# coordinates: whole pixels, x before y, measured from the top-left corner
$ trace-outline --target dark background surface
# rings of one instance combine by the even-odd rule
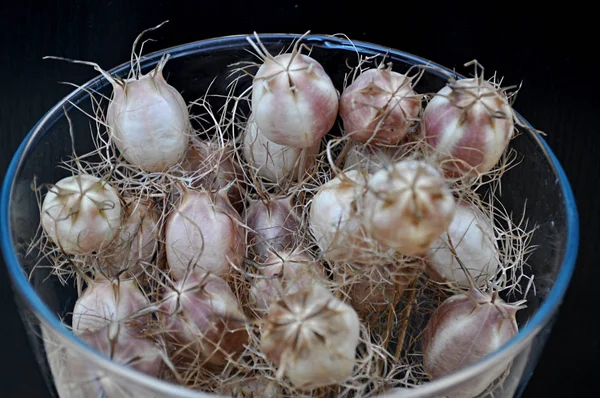
[[[147,45],[148,51],[221,35],[257,32],[268,33],[345,33],[352,39],[369,41],[410,52],[464,72],[462,64],[475,58],[490,70],[496,70],[505,77],[504,85],[524,84],[514,107],[537,128],[548,133],[547,140],[564,167],[573,187],[581,216],[581,240],[577,268],[558,319],[536,371],[525,393],[525,397],[567,396],[582,397],[600,396],[600,381],[597,375],[600,353],[600,328],[597,321],[599,268],[598,227],[600,220],[598,194],[600,132],[598,126],[600,103],[598,73],[593,65],[598,35],[592,20],[593,12],[569,2],[557,8],[533,9],[529,12],[505,3],[463,5],[453,2],[437,7],[431,3],[383,2],[340,3],[317,1],[208,2],[53,0],[19,0],[0,6],[1,73],[0,106],[0,171],[3,175],[18,144],[38,119],[71,89],[56,82],[66,80],[82,84],[96,74],[91,68],[42,59],[46,54],[95,61],[108,69],[129,59],[131,43],[140,31],[168,19],[170,23],[152,35],[158,42]],[[0,292],[2,321],[0,325],[0,397],[47,397],[47,392],[30,351],[5,270],[0,264]]]

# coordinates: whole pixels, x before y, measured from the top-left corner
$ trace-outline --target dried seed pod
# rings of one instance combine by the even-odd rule
[[[255,255],[257,261],[264,260],[274,252],[280,252],[293,249],[298,243],[298,233],[301,221],[299,215],[295,212],[292,201],[292,196],[284,197],[265,201],[261,200],[251,201],[245,213],[245,221],[248,228],[248,246]]]
[[[191,128],[188,109],[185,101],[179,92],[164,79],[162,72],[170,56],[168,53],[160,60],[155,69],[143,75],[136,71],[135,76],[124,81],[117,81],[104,72],[104,76],[109,80],[113,87],[113,97],[108,106],[106,120],[110,134],[115,144],[125,159],[132,164],[147,172],[156,172],[165,170],[179,162],[183,156],[189,143],[189,136]]]
[[[496,293],[490,295],[482,293],[477,290],[472,290],[465,294],[457,294],[445,300],[433,313],[424,331],[422,340],[423,362],[425,369],[434,379],[450,374],[483,358],[499,349],[519,331],[515,318],[516,312],[523,306],[508,304],[498,297]],[[508,367],[504,362],[454,388],[449,396],[453,398],[469,398],[477,396],[487,389]]]
[[[133,329],[118,323],[114,323],[93,331],[87,331],[77,336],[93,349],[118,364],[129,367],[153,377],[158,377],[160,372],[163,361],[162,352],[154,342],[137,334]],[[111,398],[117,398],[126,395],[130,396],[131,391],[126,392],[121,379],[115,378],[113,374],[90,360],[87,356],[83,356],[71,348],[65,347],[61,358],[52,358],[54,367],[56,387],[61,398],[71,398],[93,396]]]
[[[325,259],[332,262],[348,261],[359,262],[371,262],[378,257],[378,248],[367,234],[362,224],[360,201],[366,186],[363,174],[357,170],[351,170],[332,179],[321,186],[312,200],[309,218],[310,230]]]
[[[151,319],[151,314],[140,312],[150,305],[148,299],[140,289],[136,280],[131,278],[127,279],[113,278],[109,279],[99,276],[89,284],[75,303],[72,319],[72,328],[75,334],[80,334],[86,331],[95,331],[111,323],[125,321],[129,323],[142,324],[148,323]]]
[[[91,175],[83,174],[64,178],[51,187],[45,196],[41,209],[41,224],[48,237],[66,253],[71,254],[91,254],[109,246],[116,235],[121,225],[122,209],[119,194],[111,185],[97,177]]]
[[[241,168],[235,160],[234,153],[234,149],[231,143],[227,143],[223,146],[195,138],[191,138],[190,143],[182,163],[182,169],[192,175],[192,179],[191,188],[201,190],[217,190],[228,188],[227,193],[228,198],[231,204],[237,209],[242,208],[243,174]]]
[[[364,208],[364,224],[371,235],[383,245],[392,248],[405,255],[419,255],[425,253],[431,243],[445,231],[453,218],[456,206],[456,202],[442,174],[430,164],[419,160],[401,160],[390,167],[377,172],[369,179]]]
[[[182,278],[190,268],[224,277],[230,272],[231,263],[240,266],[244,252],[244,238],[240,226],[241,218],[235,209],[230,204],[225,193],[221,191],[214,194],[206,191],[186,190],[180,203],[167,218],[165,240],[167,262],[172,276],[175,280]]]
[[[430,247],[427,254],[427,261],[429,272],[438,281],[446,280],[457,284],[461,287],[466,288],[470,287],[470,281],[458,261],[462,262],[479,287],[484,287],[489,280],[496,274],[500,267],[499,250],[496,242],[493,221],[475,206],[463,202],[459,203],[452,221],[449,226],[447,231],[440,236]]]
[[[139,334],[133,329],[125,325],[114,323],[95,331],[87,331],[77,336],[82,340],[101,353],[110,357],[113,361],[130,366],[139,371],[155,377],[157,377],[162,363],[162,358],[161,351],[155,343]]]
[[[166,288],[158,315],[168,337],[181,346],[186,347],[185,351],[191,351],[193,355],[199,355],[201,360],[212,365],[221,366],[227,363],[227,356],[241,353],[248,341],[248,334],[245,327],[245,318],[238,301],[228,284],[221,278],[214,275],[198,272],[193,272],[185,278],[176,282],[172,288]]]
[[[315,261],[305,249],[301,248],[297,248],[292,251],[280,251],[270,254],[265,261],[258,263],[260,274],[266,278],[256,277],[251,281],[251,288],[249,294],[250,302],[254,311],[260,315],[264,314],[272,303],[278,300],[283,295],[295,293],[315,283],[325,284],[327,276],[324,267],[319,263]]]
[[[127,198],[125,208],[125,217],[118,234],[100,260],[105,264],[104,269],[111,275],[117,275],[123,270],[130,276],[139,276],[157,253],[160,231],[159,219],[160,215],[156,208],[149,202],[136,200],[132,198]]]
[[[477,172],[485,173],[494,167],[507,147],[514,131],[513,111],[504,92],[480,77],[451,81],[435,95],[425,108],[423,115],[424,136],[427,142],[446,164],[446,168],[452,172],[465,173]]]
[[[94,62],[67,60],[75,63],[93,66],[111,84],[113,92],[106,111],[106,124],[110,138],[126,161],[146,172],[158,172],[165,171],[180,161],[188,145],[191,128],[190,118],[186,102],[180,93],[164,79],[162,72],[172,54],[164,54],[154,69],[145,74],[141,74],[140,55],[135,53],[136,46],[146,32],[159,28],[162,24],[139,34],[134,42],[131,57],[131,67],[128,78],[115,78]],[[56,57],[46,57],[44,58],[63,59]]]
[[[286,296],[271,305],[261,337],[260,349],[278,368],[278,377],[286,376],[297,389],[311,389],[342,382],[351,376],[356,362],[355,352],[359,342],[360,324],[357,314],[350,306],[337,299],[326,288],[314,283],[308,288]]]
[[[373,143],[396,144],[404,138],[409,128],[418,117],[421,107],[421,97],[413,91],[411,79],[407,76],[391,70],[391,67],[369,69],[360,74],[342,93],[340,100],[340,116],[343,122],[345,133],[354,141],[364,143],[368,142]]]
[[[264,60],[253,79],[251,104],[255,122],[263,135],[269,140],[278,144],[298,148],[309,148],[316,144],[331,130],[337,118],[339,100],[338,93],[330,78],[320,63],[309,56],[300,53],[297,43],[292,52],[271,56],[263,46],[259,47],[251,43]]]
[[[260,132],[256,123],[250,117],[244,134],[243,151],[244,157],[248,163],[256,172],[259,175],[271,182],[279,185],[289,181],[297,181],[305,177],[305,173],[311,169],[315,162],[317,154],[320,148],[320,141],[313,145],[307,148],[297,148],[278,144],[269,140]]]

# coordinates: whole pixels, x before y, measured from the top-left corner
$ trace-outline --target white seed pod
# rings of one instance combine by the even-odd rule
[[[221,191],[214,194],[206,191],[186,190],[183,195],[181,202],[168,216],[166,222],[165,242],[167,263],[172,276],[177,280],[184,276],[190,267],[196,271],[208,272],[224,277],[230,272],[231,263],[240,266],[244,252],[244,238],[240,226],[241,218],[237,212],[231,205],[225,193]]]
[[[377,248],[373,248],[374,243],[369,239],[362,225],[360,199],[366,187],[366,182],[360,171],[351,170],[333,178],[321,186],[313,198],[310,206],[309,223],[312,234],[324,257],[330,262],[348,261],[359,262],[372,260],[376,254]]]
[[[360,335],[360,322],[357,314],[350,306],[337,299],[325,288],[316,283],[308,288],[287,296],[272,304],[268,312],[261,336],[260,349],[278,368],[278,378],[286,376],[297,389],[310,389],[343,382],[351,376],[356,363],[355,354]]]
[[[514,304],[508,304],[494,294],[490,296],[476,290],[472,290],[466,294],[457,294],[445,300],[434,312],[429,320],[422,337],[423,364],[426,370],[434,380],[457,371],[497,351],[518,332],[518,326],[515,319],[515,314],[522,306]],[[469,398],[477,396],[486,390],[507,368],[507,363],[501,363],[452,389],[448,396],[454,398]]]
[[[72,329],[75,334],[80,334],[87,331],[96,331],[111,323],[125,322],[129,324],[147,324],[151,319],[151,314],[143,312],[150,304],[147,298],[140,289],[135,279],[125,279],[99,277],[88,285],[82,294],[75,302],[72,319]]]
[[[496,274],[500,267],[499,250],[495,236],[493,221],[478,208],[467,203],[459,203],[452,221],[446,232],[433,242],[427,253],[427,261],[429,272],[438,281],[446,281],[457,283],[459,287],[470,288],[470,281],[457,260],[457,257],[467,269],[478,287],[483,287]]]
[[[267,53],[264,47],[260,48],[252,42],[251,43],[264,60],[253,79],[251,104],[255,121],[261,133],[269,140],[278,144],[298,148],[309,148],[316,144],[331,130],[337,118],[339,101],[338,93],[330,78],[320,63],[309,56],[299,53],[297,43],[292,52],[278,55],[274,57]]]
[[[72,349],[65,347],[64,354],[55,351],[55,357],[50,359],[55,367],[55,376],[56,387],[61,398],[75,398],[93,396],[112,398],[137,395],[124,386],[122,379],[115,378],[113,374]],[[148,339],[142,337],[134,330],[122,324],[115,323],[94,331],[87,331],[77,336],[93,349],[118,364],[129,367],[153,377],[158,377],[160,372],[163,361],[162,352],[155,343]],[[133,386],[136,393],[140,392]]]
[[[141,274],[145,268],[152,260],[158,249],[160,230],[159,220],[160,216],[154,206],[150,203],[134,200],[130,198],[125,205],[125,216],[120,231],[113,241],[111,246],[101,259],[105,265],[106,269],[110,275],[115,275],[119,273],[124,269],[129,276],[137,276]]]
[[[368,142],[373,143],[398,144],[406,135],[408,130],[418,117],[421,107],[421,97],[413,91],[411,79],[406,75],[393,71],[389,68],[372,68],[363,72],[341,93],[339,110],[344,126],[345,133],[354,141],[364,143]]]
[[[428,163],[418,160],[401,160],[390,167],[379,171],[370,177],[368,184],[368,190],[365,200],[364,213],[364,224],[371,235],[383,245],[392,248],[405,255],[419,255],[424,254],[432,242],[446,230],[452,219],[456,208],[456,201],[443,176],[438,170]]]
[[[484,173],[492,169],[497,163],[507,147],[514,131],[513,111],[504,92],[480,77],[463,79],[449,83],[435,95],[425,108],[423,115],[423,123],[425,139],[432,149],[436,151],[442,160],[451,160],[445,164],[447,168],[453,172],[464,173],[474,172]]]
[[[227,363],[227,355],[233,355],[243,352],[244,345],[248,343],[248,334],[244,324],[245,318],[238,300],[227,283],[223,279],[211,274],[193,272],[183,279],[176,282],[173,287],[166,289],[160,308],[159,317],[165,329],[166,335],[175,342],[196,354],[204,361],[210,364],[219,366]]]
[[[250,204],[246,210],[245,215],[245,222],[248,229],[248,247],[256,257],[257,261],[264,260],[273,253],[288,251],[292,249],[299,244],[298,232],[301,228],[300,219],[293,206],[292,200],[292,196],[284,196],[286,197],[268,199],[266,202],[262,200],[250,200]]]
[[[286,250],[270,254],[265,260],[258,263],[260,275],[264,276],[265,278],[256,277],[251,280],[251,287],[249,293],[249,300],[252,305],[253,310],[260,315],[264,314],[272,303],[280,299],[282,295],[295,293],[315,283],[319,283],[325,286],[327,277],[324,267],[314,259],[310,255],[305,249],[299,247],[292,251]]]
[[[256,123],[250,118],[246,126],[243,144],[243,153],[244,157],[248,163],[256,172],[260,176],[271,182],[278,184],[282,184],[288,181],[297,181],[305,176],[305,174],[314,164],[320,148],[320,141],[313,145],[307,148],[297,148],[289,146],[281,145],[269,140],[260,132]]]
[[[51,241],[58,245],[66,254],[89,254],[100,251],[111,243],[121,226],[122,209],[119,194],[111,185],[97,177],[85,174],[63,178],[50,188],[45,197],[41,207],[41,225]]]
[[[228,188],[227,195],[231,204],[237,209],[241,207],[242,202],[243,180],[243,174],[239,165],[234,158],[234,149],[231,143],[228,142],[222,145],[202,140],[195,138],[191,138],[190,143],[182,162],[182,169],[191,175],[193,180],[190,186],[194,189],[217,190]]]
[[[162,72],[169,58],[169,53],[160,60],[155,69],[141,76],[138,71],[133,78],[117,81],[105,72],[103,73],[113,86],[113,96],[108,107],[106,121],[111,138],[125,159],[130,163],[147,172],[157,172],[166,170],[180,161],[184,154],[188,145],[191,128],[188,109],[184,99],[180,93],[164,79]]]
[[[93,348],[105,355],[109,356],[115,362],[126,365],[151,376],[157,377],[162,363],[162,357],[158,346],[148,339],[142,337],[134,330],[124,325],[112,324],[104,327],[96,331],[88,331],[77,336]]]

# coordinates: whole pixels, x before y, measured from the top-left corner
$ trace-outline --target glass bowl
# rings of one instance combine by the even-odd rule
[[[60,101],[35,125],[15,153],[5,178],[2,190],[1,215],[2,250],[13,283],[15,295],[40,365],[53,392],[59,391],[61,397],[90,396],[207,397],[212,395],[191,390],[155,379],[110,361],[87,346],[60,322],[70,312],[77,297],[75,288],[62,285],[41,266],[32,273],[33,259],[25,253],[26,245],[36,234],[39,218],[36,196],[31,188],[33,182],[52,182],[66,176],[66,171],[53,166],[71,154],[71,143],[63,108],[70,110],[75,106],[89,110],[89,89],[109,95],[112,89],[105,78],[98,76]],[[509,144],[520,154],[526,154],[519,165],[503,176],[502,202],[508,211],[520,212],[527,199],[526,215],[537,228],[531,244],[542,247],[533,253],[529,261],[536,283],[536,291],[529,294],[527,309],[519,312],[519,333],[495,353],[451,375],[441,378],[415,389],[390,391],[383,396],[422,397],[443,396],[457,386],[499,364],[512,362],[510,374],[501,387],[494,391],[494,397],[519,396],[533,372],[573,272],[578,244],[578,216],[572,192],[562,167],[543,138],[532,130],[526,130]],[[165,53],[172,54],[164,73],[170,84],[179,89],[185,88],[182,93],[186,101],[197,99],[211,83],[213,93],[226,93],[228,83],[223,77],[229,65],[243,60],[254,61],[245,36],[239,35],[199,41],[167,49],[145,56],[141,62],[143,73],[153,68]],[[435,92],[442,87],[447,77],[446,73],[459,77],[454,72],[414,55],[368,43],[321,35],[308,35],[303,41],[313,49],[311,55],[321,63],[339,89],[343,83],[345,68],[334,68],[357,54],[366,55],[386,54],[396,70],[405,71],[412,65],[436,65],[424,74],[419,91]],[[67,388],[69,376],[60,371],[60,362],[66,356],[72,356],[94,367],[94,374],[85,383],[81,381]],[[271,53],[276,53],[290,45],[299,35],[265,34],[259,37]],[[79,132],[75,137],[78,152],[93,148],[90,135]],[[88,127],[88,121],[81,112],[69,112],[74,126]],[[125,77],[131,64],[125,63],[109,72]]]

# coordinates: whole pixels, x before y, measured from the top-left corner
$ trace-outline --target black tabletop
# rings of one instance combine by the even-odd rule
[[[568,2],[554,8],[547,3],[541,8],[495,2],[464,5],[449,1],[437,6],[432,2],[387,2],[266,1],[244,2],[165,1],[21,0],[4,3],[0,10],[1,69],[0,94],[0,135],[1,143],[0,170],[3,175],[16,148],[27,132],[49,108],[72,89],[57,82],[65,80],[83,83],[96,74],[92,69],[63,63],[41,60],[46,54],[96,61],[108,69],[129,59],[132,40],[140,31],[168,19],[171,23],[152,36],[159,42],[147,45],[153,50],[211,37],[256,31],[263,33],[344,33],[354,39],[370,41],[409,52],[461,70],[464,63],[473,59],[504,76],[507,84],[523,84],[514,107],[536,127],[547,133],[547,141],[564,167],[574,190],[581,217],[581,239],[577,267],[557,321],[536,370],[525,392],[525,397],[566,396],[584,397],[600,396],[600,382],[596,375],[600,354],[600,327],[596,318],[600,278],[599,265],[598,225],[600,221],[598,192],[600,135],[600,97],[596,65],[597,31],[592,12]],[[0,264],[0,295],[3,320],[0,324],[0,397],[46,397],[48,393],[30,350],[4,267]]]

